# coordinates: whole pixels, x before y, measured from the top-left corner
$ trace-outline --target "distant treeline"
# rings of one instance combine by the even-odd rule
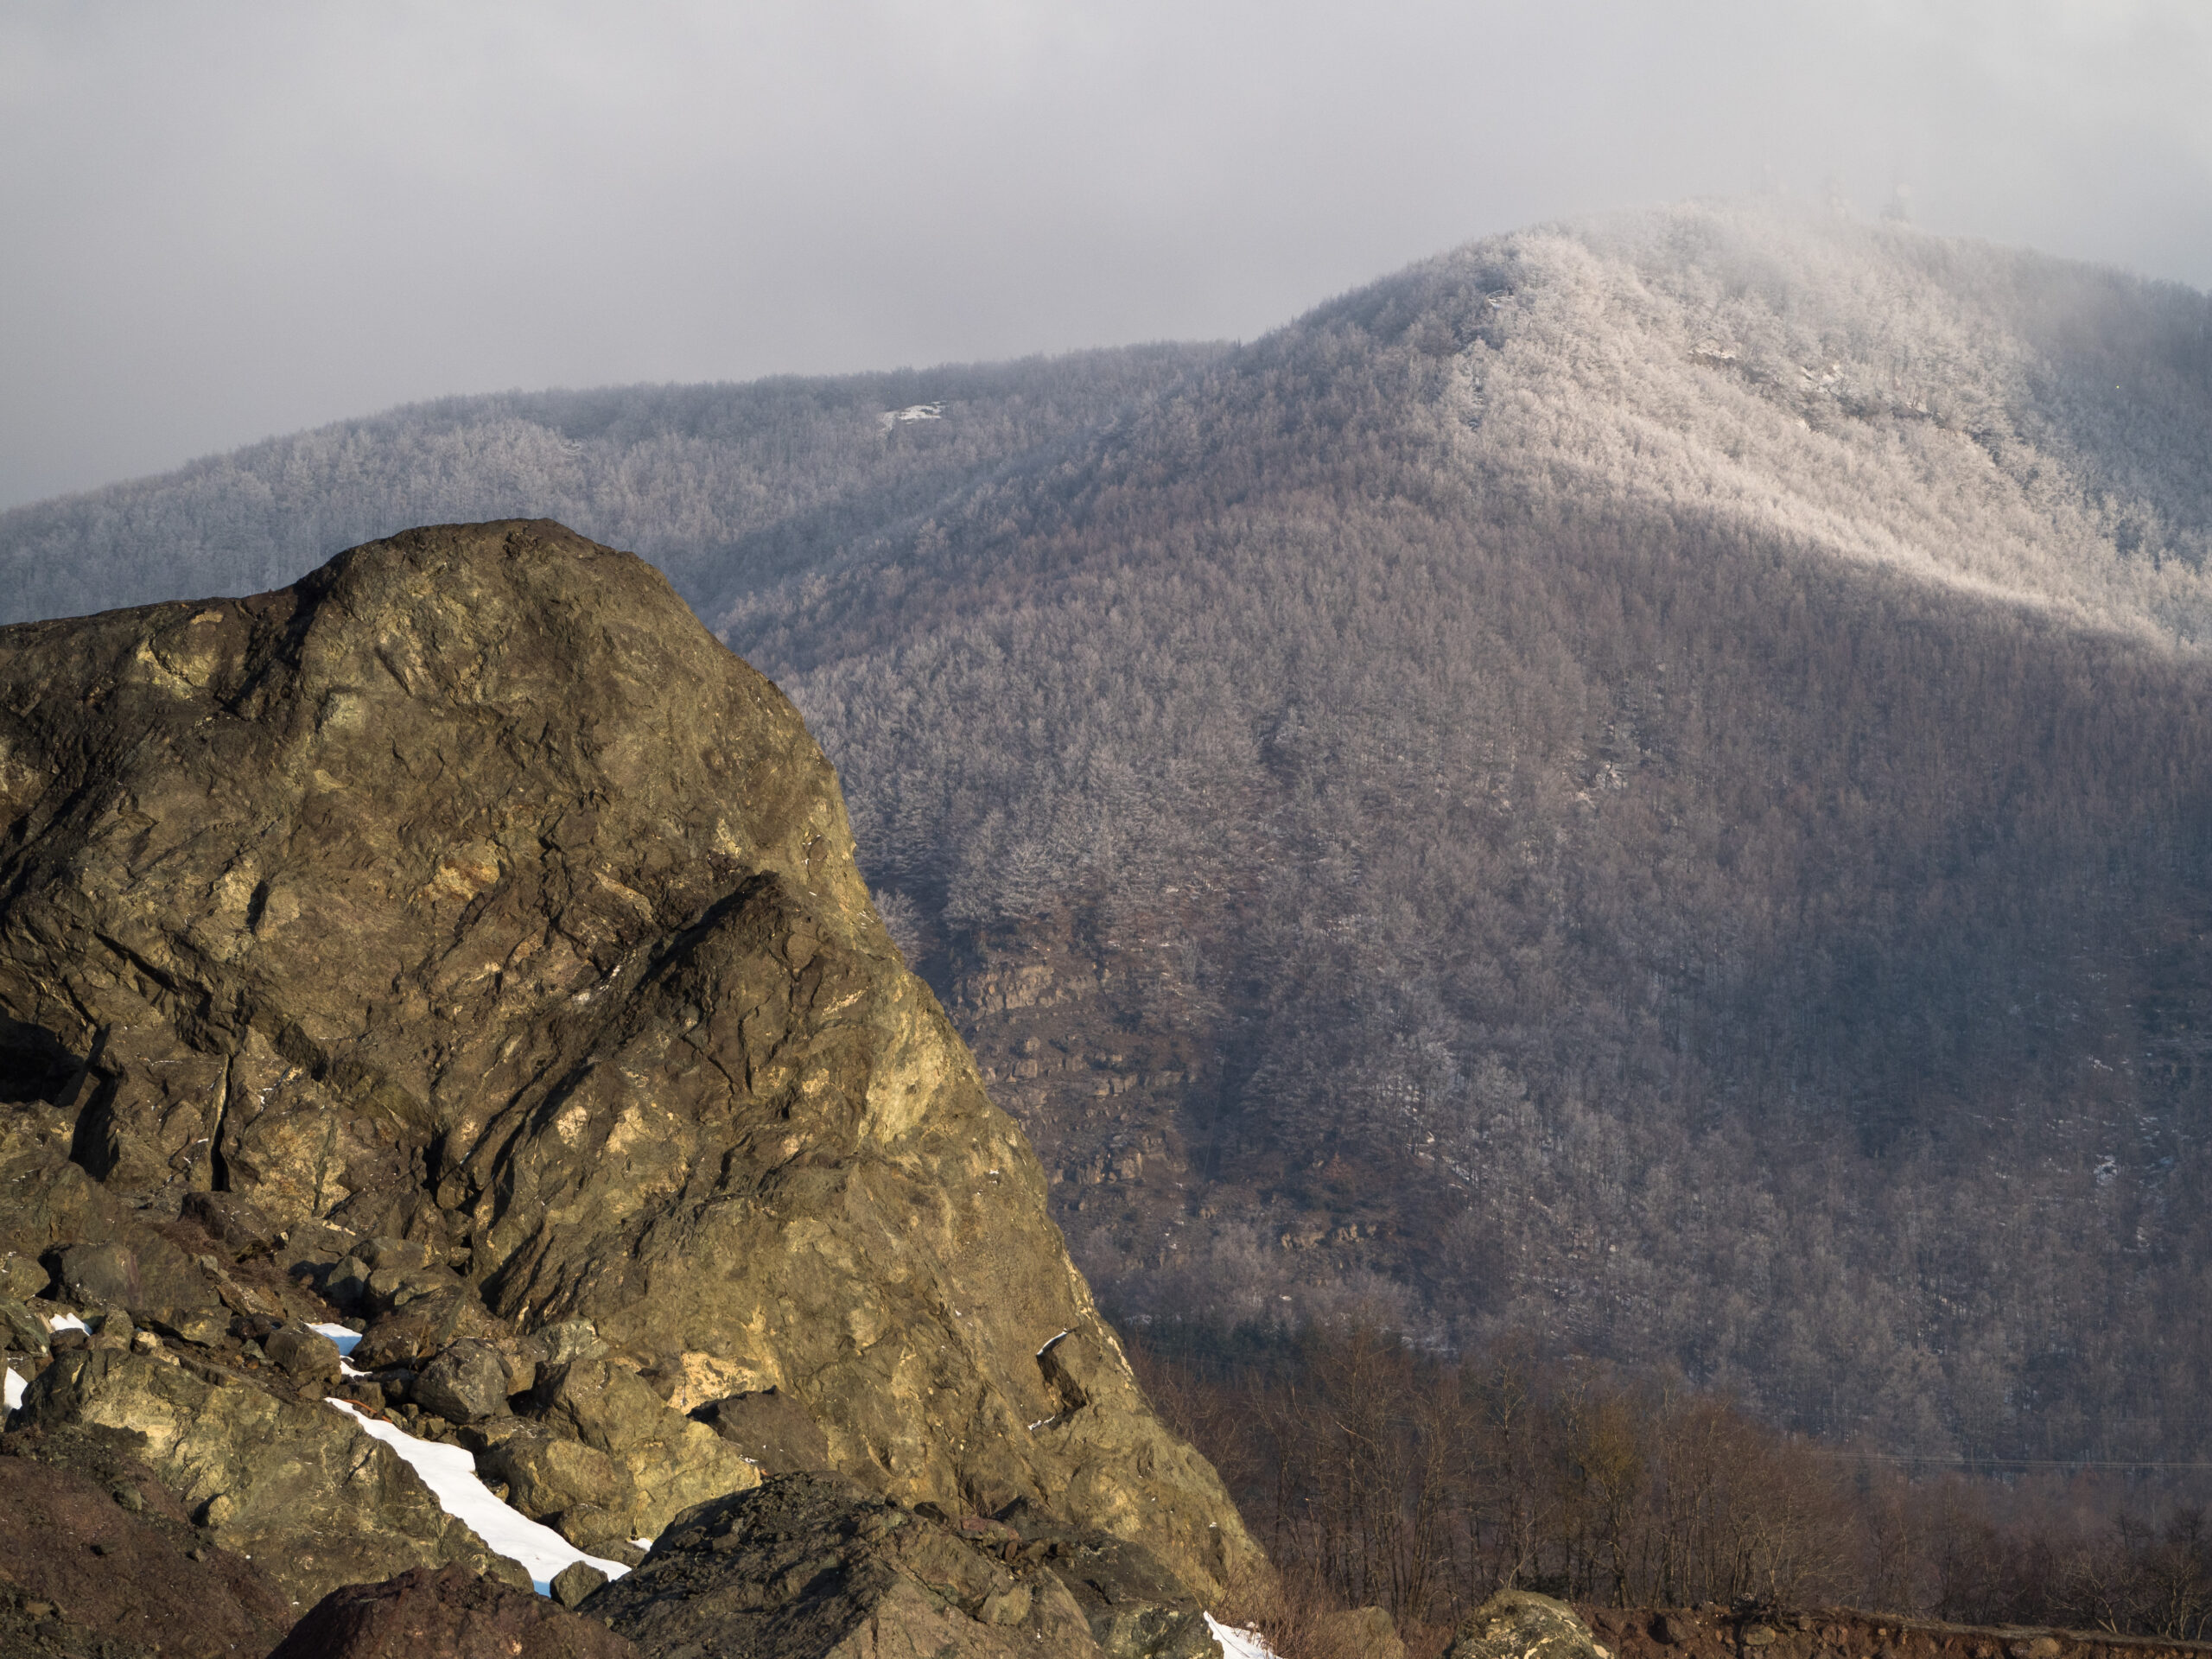
[[[2202,1503],[2205,1477],[1923,1472],[1776,1431],[1725,1397],[1656,1376],[1630,1376],[1591,1363],[1545,1363],[1522,1342],[1449,1359],[1422,1354],[1373,1325],[1237,1327],[1157,1322],[1130,1330],[1129,1348],[1148,1393],[1216,1465],[1286,1582],[1253,1598],[1253,1611],[1294,1624],[1317,1607],[1382,1605],[1422,1648],[1501,1587],[1630,1607],[1835,1605],[1977,1624],[2043,1624],[2193,1641],[2212,1637],[2212,1536]]]

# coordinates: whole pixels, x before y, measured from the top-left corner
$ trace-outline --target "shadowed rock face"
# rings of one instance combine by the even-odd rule
[[[648,1659],[678,1659],[710,1653],[738,1659],[915,1653],[946,1659],[1006,1659],[1039,1652],[1063,1659],[1221,1659],[1199,1606],[1142,1545],[1095,1532],[969,1518],[957,1524],[873,1497],[837,1475],[798,1473],[773,1477],[754,1490],[696,1506],[677,1516],[637,1572],[594,1591],[581,1605],[636,1643]]]
[[[595,1622],[566,1611],[525,1590],[502,1586],[451,1567],[440,1571],[417,1568],[381,1583],[347,1586],[325,1597],[293,1628],[268,1659],[411,1659],[431,1654],[442,1659],[636,1659],[636,1647]]]
[[[0,1654],[97,1654],[123,1659],[156,1653],[199,1659],[264,1653],[298,1611],[262,1566],[214,1543],[140,1459],[135,1435],[90,1428],[53,1437],[18,1432],[0,1441]]]
[[[290,1236],[414,1241],[430,1268],[387,1268],[361,1292],[396,1327],[382,1351],[427,1357],[423,1330],[483,1340],[581,1319],[677,1413],[773,1387],[824,1430],[831,1466],[889,1496],[969,1514],[1024,1499],[1152,1548],[1202,1592],[1255,1554],[1211,1470],[1154,1419],[1046,1215],[1039,1166],[869,906],[833,773],[785,697],[711,638],[649,566],[543,522],[423,529],[351,551],[282,592],[0,629],[0,1249],[27,1256],[125,1239],[132,1253],[69,1258],[169,1307],[224,1298],[221,1262],[162,1247],[189,1193],[237,1193]],[[459,1279],[410,1297],[408,1273]],[[483,1304],[462,1319],[440,1297]]]

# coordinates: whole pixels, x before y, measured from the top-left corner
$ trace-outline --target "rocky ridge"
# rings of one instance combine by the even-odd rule
[[[1034,1512],[1058,1528],[1144,1543],[1185,1594],[1208,1595],[1259,1560],[1211,1470],[1155,1420],[1046,1215],[1042,1170],[880,925],[857,873],[836,779],[786,700],[715,640],[645,564],[541,522],[420,530],[348,552],[288,590],[0,631],[0,1335],[30,1386],[18,1420],[44,1435],[116,1429],[217,1546],[275,1542],[312,1510],[322,1547],[277,1552],[281,1587],[302,1605],[345,1584],[457,1564],[515,1578],[388,1450],[321,1401],[331,1389],[470,1451],[495,1491],[600,1554],[658,1535],[677,1513],[757,1484],[760,1466],[822,1465],[877,1498],[958,1516]],[[311,1324],[344,1319],[363,1332],[350,1378]],[[85,1332],[46,1331],[61,1308],[84,1313]]]

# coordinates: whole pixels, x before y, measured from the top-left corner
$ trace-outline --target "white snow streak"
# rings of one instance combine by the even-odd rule
[[[27,1386],[26,1380],[20,1376],[10,1367],[5,1370],[4,1384],[4,1407],[6,1411],[11,1413],[19,1408],[22,1402]]]
[[[878,417],[882,429],[888,431],[896,424],[902,423],[944,418],[942,403],[931,403],[908,406],[901,410],[883,411]]]
[[[360,1334],[346,1326],[334,1324],[312,1324],[308,1327],[332,1340],[340,1353],[341,1374],[346,1377],[359,1377],[367,1374],[355,1368],[349,1363],[351,1354],[362,1338]]]
[[[492,1550],[523,1563],[540,1594],[550,1593],[550,1579],[573,1562],[583,1560],[613,1579],[630,1571],[620,1563],[588,1555],[550,1529],[530,1520],[494,1496],[478,1478],[472,1457],[466,1450],[413,1438],[389,1422],[366,1415],[350,1402],[327,1397],[325,1402],[353,1417],[368,1433],[389,1445],[417,1471],[445,1511],[469,1525]]]

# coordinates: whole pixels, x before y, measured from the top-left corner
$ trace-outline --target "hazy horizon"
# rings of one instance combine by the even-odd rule
[[[605,17],[580,8],[400,9],[379,18],[135,5],[97,15],[37,3],[0,19],[0,193],[16,243],[0,342],[0,508],[157,471],[258,439],[406,403],[514,387],[728,380],[1002,359],[1159,339],[1249,338],[1346,289],[1450,246],[1532,223],[1767,188],[1872,214],[1899,206],[1919,225],[2212,287],[2211,16],[2177,3],[1877,4],[1788,18],[1729,0],[1654,12],[1616,3],[1289,8],[881,3],[808,10],[667,5]]]

